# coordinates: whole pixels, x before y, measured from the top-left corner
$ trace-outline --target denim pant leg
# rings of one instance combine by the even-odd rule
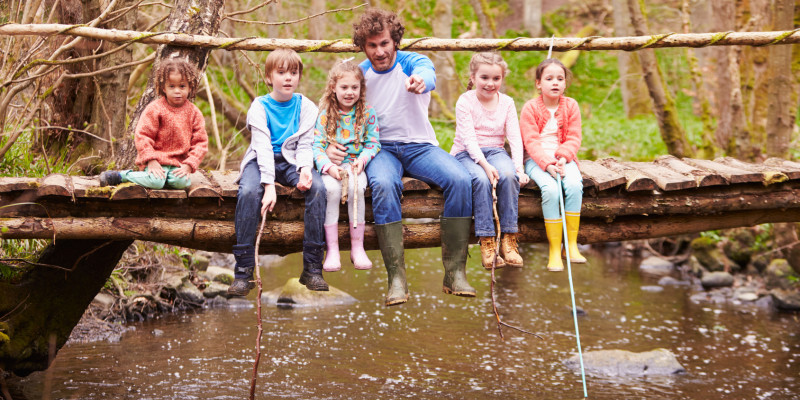
[[[429,184],[435,184],[443,189],[445,199],[443,217],[472,217],[472,180],[470,174],[464,170],[460,162],[454,157],[437,146],[427,143],[404,143],[399,157],[405,170],[406,175],[423,181]]]
[[[559,202],[559,189],[557,181],[548,173],[544,171],[532,160],[528,159],[525,163],[525,171],[536,183],[540,188],[542,200],[542,210],[544,219],[556,220],[561,218]]]
[[[325,242],[323,229],[326,207],[326,190],[320,174],[314,168],[310,168],[312,179],[312,184],[310,189],[304,192],[305,199],[303,254],[304,270],[314,274],[322,274],[322,261]],[[280,155],[275,155],[275,171],[276,181],[283,185],[294,187],[299,181],[299,174],[295,165],[288,162]]]
[[[470,175],[472,180],[472,196],[474,220],[475,232],[476,237],[496,236],[493,214],[491,188],[491,183],[483,168],[472,159],[466,150],[455,155],[456,158]]]
[[[562,181],[564,187],[565,199],[565,211],[576,213],[580,213],[582,205],[582,200],[583,188],[582,177],[579,168],[575,162],[570,162],[565,165],[565,175]]]
[[[490,165],[494,166],[498,170],[499,178],[496,191],[497,197],[497,205],[501,228],[501,232],[508,233],[518,233],[518,200],[520,188],[516,170],[512,160],[504,148],[482,148],[483,153]]]
[[[260,183],[261,175],[256,159],[253,159],[245,165],[241,172],[235,215],[235,232],[237,245],[254,245],[260,220],[260,214],[261,202],[264,192],[264,186]]]
[[[402,217],[401,208],[403,166],[394,151],[397,149],[398,144],[389,142],[381,144],[381,150],[368,164],[365,172],[372,192],[371,196],[373,213],[375,224],[380,225],[400,221]]]

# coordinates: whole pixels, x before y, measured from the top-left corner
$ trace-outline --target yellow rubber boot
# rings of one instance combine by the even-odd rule
[[[580,221],[580,213],[566,212],[566,216],[567,234],[570,260],[572,264],[583,264],[587,262],[586,258],[580,254],[577,244],[577,239]],[[562,251],[562,256],[566,258],[566,253]]]
[[[553,220],[545,219],[546,234],[549,242],[549,259],[547,267],[548,271],[563,271],[564,267],[559,253],[561,249],[563,232],[562,229],[562,224],[560,219]]]

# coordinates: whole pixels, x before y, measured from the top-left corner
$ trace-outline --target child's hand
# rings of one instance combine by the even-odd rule
[[[557,173],[558,174],[559,174],[558,167],[555,165],[557,164],[551,164],[546,167],[546,172],[548,172],[553,178],[554,179],[558,179]]]
[[[352,163],[352,166],[353,174],[357,176],[364,170],[365,161],[361,159],[358,159]]]
[[[334,178],[338,180],[342,180],[340,172],[341,170],[340,166],[335,165],[331,165],[327,170],[327,174]]]
[[[262,200],[261,215],[264,216],[268,212],[272,211],[276,203],[276,192],[274,184],[266,184],[264,194]]]
[[[522,172],[522,173],[519,172],[517,173],[520,186],[521,187],[523,187],[529,183],[530,179],[528,175],[526,173]]]
[[[424,80],[420,76],[416,75],[412,75],[408,77],[405,83],[406,89],[409,93],[422,94],[425,90],[426,86]]]
[[[164,170],[157,160],[150,160],[147,164],[147,170],[149,174],[156,178],[161,179],[165,179],[166,177]]]
[[[341,165],[346,155],[346,147],[336,142],[330,142],[326,150],[326,153],[330,160],[336,165]]]
[[[296,186],[299,191],[305,191],[311,188],[312,182],[312,176],[309,167],[302,167],[300,171],[299,181]]]
[[[185,164],[181,164],[181,166],[177,169],[173,170],[173,174],[177,177],[185,177],[191,174],[191,168],[189,165]]]
[[[487,176],[492,184],[492,186],[496,186],[497,183],[499,179],[499,174],[496,168],[490,164],[486,163],[484,167],[484,171],[486,172]]]

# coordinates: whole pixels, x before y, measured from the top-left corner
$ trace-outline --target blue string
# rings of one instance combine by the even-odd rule
[[[567,229],[565,217],[565,206],[563,194],[563,182],[562,184],[560,173],[556,173],[556,177],[559,187],[559,197],[562,219],[564,243],[566,257],[569,282],[574,322],[581,370],[581,374],[583,386],[584,398],[588,397],[584,367],[581,348],[580,339],[577,316],[577,311],[575,301],[575,297],[571,271],[571,265],[568,242]]]

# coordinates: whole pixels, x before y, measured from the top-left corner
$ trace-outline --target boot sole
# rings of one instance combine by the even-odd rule
[[[476,297],[476,292],[457,291],[453,291],[453,290],[445,286],[443,286],[443,291],[445,294],[449,294],[462,297]]]
[[[392,306],[402,304],[407,302],[409,298],[409,294],[406,294],[404,298],[391,300],[387,299],[385,302],[385,306]]]
[[[503,268],[509,264],[507,263],[503,263],[505,264],[502,264],[495,266],[495,269],[499,269]],[[491,270],[492,268],[491,264],[490,264],[487,266],[486,264],[482,264],[483,268],[487,270]]]
[[[547,270],[551,272],[560,272],[564,271],[564,269],[562,266],[559,270],[559,268],[549,268],[548,266]]]

